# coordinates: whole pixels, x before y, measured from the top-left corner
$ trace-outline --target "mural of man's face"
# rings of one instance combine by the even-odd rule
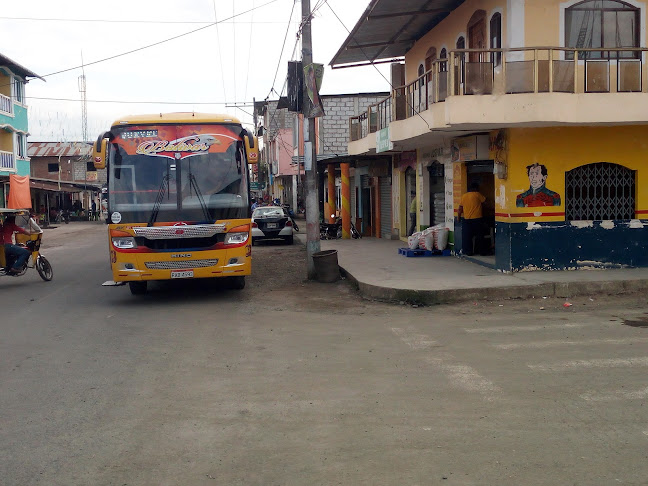
[[[546,182],[547,176],[542,174],[542,168],[539,166],[533,167],[529,169],[528,177],[530,182],[531,188],[537,189],[543,186]]]

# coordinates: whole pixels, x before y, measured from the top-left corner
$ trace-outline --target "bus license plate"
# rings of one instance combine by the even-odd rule
[[[172,279],[177,278],[193,278],[194,274],[193,270],[184,270],[180,271],[171,271],[171,277]]]
[[[270,229],[276,229],[278,226],[278,224],[276,223],[267,223],[267,228]]]

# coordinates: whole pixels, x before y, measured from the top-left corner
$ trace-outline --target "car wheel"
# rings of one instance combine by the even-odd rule
[[[245,285],[245,277],[243,276],[237,276],[233,277],[229,277],[229,287],[232,289],[236,290],[240,290],[244,289]]]
[[[145,281],[130,281],[129,284],[130,291],[132,295],[142,295],[146,294],[147,290],[147,282]]]

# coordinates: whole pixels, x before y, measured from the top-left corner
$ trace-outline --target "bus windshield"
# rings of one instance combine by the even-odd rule
[[[113,222],[130,223],[182,222],[195,223],[212,223],[218,220],[243,218],[248,217],[247,165],[242,141],[239,135],[233,136],[233,127],[211,126],[203,127],[198,134],[195,125],[188,135],[183,136],[179,126],[172,135],[160,137],[157,132],[170,131],[170,127],[147,127],[147,131],[141,130],[116,131],[109,153],[109,169],[108,187],[110,204],[109,215]],[[141,134],[156,136],[145,138],[136,138]]]

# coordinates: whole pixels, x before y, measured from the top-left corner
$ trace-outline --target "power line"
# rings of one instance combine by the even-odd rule
[[[234,14],[230,17],[217,22],[213,22],[199,28],[147,45],[129,51],[91,62],[85,63],[85,67],[107,61],[143,50],[192,34],[223,22],[227,20],[231,20],[239,16],[244,15],[258,9],[269,5],[275,3],[280,0],[270,0],[264,4],[245,11]],[[39,77],[43,78],[70,71],[81,68],[81,65],[69,68],[44,75]]]
[[[59,22],[79,22],[102,23],[121,23],[144,24],[175,24],[179,25],[188,24],[198,24],[207,25],[211,22],[201,21],[173,21],[151,20],[129,20],[121,19],[117,20],[99,19],[77,19],[55,18],[43,18],[21,17],[10,17],[0,16],[0,20],[9,20]],[[284,24],[280,21],[240,21],[237,23],[264,24]],[[223,23],[231,23],[228,21],[223,21]]]
[[[323,0],[340,23],[351,36],[351,32],[333,9],[328,2],[328,0]],[[429,130],[433,130],[432,129],[429,124],[422,116],[418,110],[414,107],[413,103],[409,103],[410,107],[415,114],[426,124]],[[391,82],[378,68],[375,64],[371,63],[371,64],[376,70],[388,83],[392,90],[396,89]],[[356,45],[364,55],[368,61],[370,58],[364,49],[356,41]]]
[[[216,101],[210,102],[182,102],[160,101],[142,101],[120,100],[87,100],[88,103],[103,103],[126,104],[155,104],[178,105],[224,105],[235,102],[225,102],[227,101],[220,102]],[[78,103],[79,99],[60,98],[25,96],[25,99],[45,100],[52,101],[66,101]]]
[[[272,85],[271,92],[274,88],[279,69],[280,69],[282,59],[290,27],[295,6],[295,1],[293,4],[289,18],[288,24],[279,58],[278,64],[275,73]],[[294,54],[294,49],[293,52]]]
[[[221,75],[223,87],[223,94],[226,100],[227,98],[226,87],[223,64],[222,53],[220,45],[220,35],[218,25],[218,23],[216,25],[217,42],[218,46],[219,58],[221,70]],[[213,0],[214,18],[215,22],[218,22],[216,8],[216,0]]]

